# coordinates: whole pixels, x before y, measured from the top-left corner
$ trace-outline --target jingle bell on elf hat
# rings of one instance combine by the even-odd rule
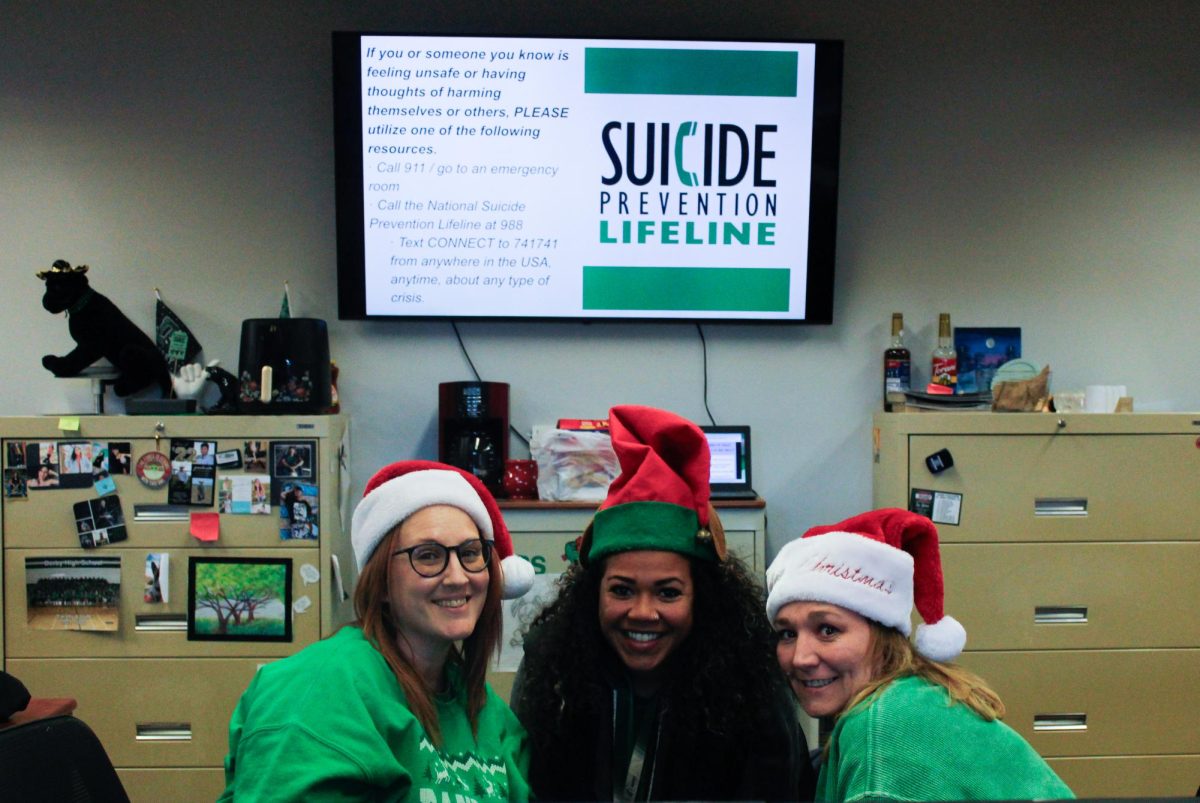
[[[585,563],[614,553],[638,550],[669,551],[704,560],[723,561],[727,555],[723,527],[710,503],[710,455],[706,437],[697,425],[673,413],[647,406],[621,405],[610,408],[609,425],[613,445],[622,473],[613,481],[594,518],[577,545],[580,560]]]

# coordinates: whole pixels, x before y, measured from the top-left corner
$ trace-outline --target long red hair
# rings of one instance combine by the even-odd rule
[[[402,521],[384,537],[364,566],[355,589],[354,602],[358,625],[370,643],[380,651],[395,675],[405,695],[408,706],[422,724],[434,744],[441,747],[441,736],[434,696],[436,690],[430,688],[399,648],[398,641],[402,638],[389,609],[389,568],[392,554],[398,545]],[[461,649],[453,648],[449,661],[461,662],[467,699],[467,712],[473,731],[477,731],[479,714],[486,700],[486,674],[488,663],[499,646],[502,622],[501,596],[503,579],[497,551],[492,549],[488,567],[489,581],[482,612],[471,635],[462,642]]]

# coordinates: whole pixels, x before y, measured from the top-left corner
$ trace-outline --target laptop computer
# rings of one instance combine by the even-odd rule
[[[755,499],[759,497],[751,485],[750,427],[746,426],[701,426],[708,441],[711,456],[710,471],[710,481],[711,499],[718,500]]]

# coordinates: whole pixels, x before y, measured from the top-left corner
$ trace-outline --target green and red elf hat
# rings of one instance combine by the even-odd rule
[[[582,564],[616,553],[637,550],[669,551],[704,560],[723,561],[727,555],[723,528],[710,502],[710,456],[707,441],[699,426],[673,413],[645,406],[622,405],[611,408],[609,415],[612,444],[622,471],[609,487],[608,494],[577,545]]]

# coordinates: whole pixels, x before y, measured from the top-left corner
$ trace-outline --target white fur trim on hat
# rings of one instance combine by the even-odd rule
[[[536,572],[531,562],[519,555],[513,554],[501,560],[501,567],[503,575],[503,599],[513,599],[521,597],[531,589],[535,579]]]
[[[911,614],[913,607],[913,558],[909,553],[864,536],[846,532],[831,532],[791,541],[782,548],[768,569],[767,580],[768,589],[767,614],[772,623],[784,605],[798,601],[826,602],[846,608],[907,635],[911,634]]]
[[[957,620],[950,616],[946,615],[934,624],[922,624],[918,625],[914,642],[918,652],[928,658],[936,661],[947,662],[954,660],[964,649],[966,641],[965,629]]]
[[[487,509],[475,489],[457,472],[431,469],[410,472],[386,481],[375,488],[360,501],[353,515],[351,531],[351,540],[357,566],[360,571],[385,535],[416,511],[433,505],[444,504],[459,508],[468,514],[475,523],[484,539],[493,541],[493,525]]]

